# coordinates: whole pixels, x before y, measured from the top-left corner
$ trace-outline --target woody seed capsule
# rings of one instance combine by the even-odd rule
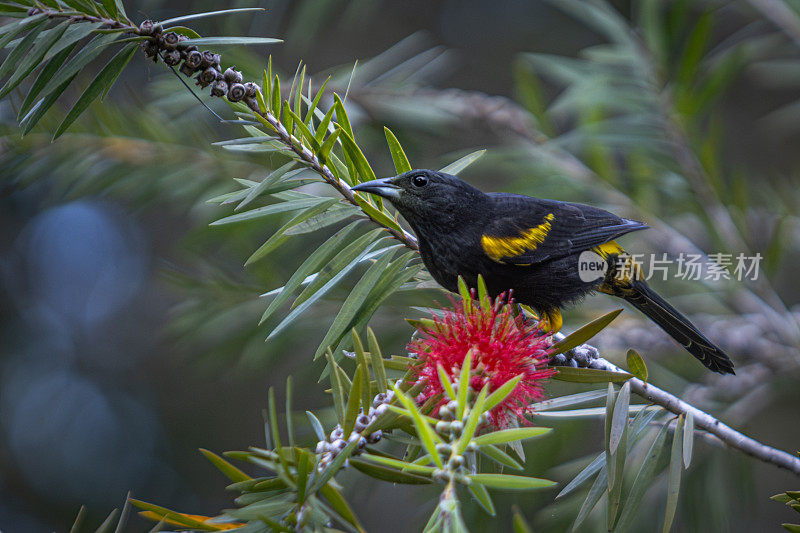
[[[211,94],[213,96],[222,97],[227,95],[228,91],[228,84],[223,80],[218,80],[212,85]]]
[[[243,79],[241,72],[235,70],[235,69],[231,67],[226,69],[224,73],[224,78],[227,82],[232,83],[241,83]]]
[[[252,82],[248,82],[244,84],[245,90],[245,97],[252,98],[256,97],[259,87],[256,83]]]
[[[180,52],[176,50],[171,50],[164,53],[163,58],[164,63],[170,66],[174,66],[181,62]]]
[[[212,83],[217,79],[218,71],[213,68],[207,68],[197,77],[198,81],[198,84],[204,87]]]
[[[152,35],[154,31],[155,24],[150,20],[145,20],[140,24],[139,31],[141,35]]]
[[[163,46],[169,50],[172,50],[176,49],[179,41],[179,35],[173,32],[169,32],[164,34],[162,38]]]
[[[238,102],[244,98],[246,90],[244,85],[240,83],[235,83],[230,86],[228,93],[228,99],[232,102]]]
[[[199,51],[196,50],[187,52],[185,60],[185,64],[190,68],[194,69],[198,69],[201,65],[203,61],[203,56]]]

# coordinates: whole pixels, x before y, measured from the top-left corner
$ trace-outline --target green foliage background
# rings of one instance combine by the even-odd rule
[[[797,182],[798,36],[774,24],[759,3],[621,2],[589,9],[582,2],[350,2],[344,1],[266,2],[267,13],[200,21],[193,27],[206,34],[282,37],[287,43],[270,47],[274,68],[287,83],[302,58],[318,84],[331,74],[330,88],[348,95],[348,110],[360,144],[379,176],[394,173],[382,126],[394,130],[415,167],[440,168],[479,148],[489,152],[461,175],[481,188],[593,203],[648,222],[654,230],[625,240],[638,251],[760,252],[766,259],[761,283],[669,283],[657,288],[700,319],[733,355],[744,381],[731,388],[702,373],[647,325],[642,330],[633,311],[600,343],[605,355],[621,364],[628,346],[646,355],[652,381],[780,448],[797,449],[797,314],[790,311],[800,294],[792,269],[797,257]],[[199,447],[220,451],[262,444],[267,385],[282,390],[286,374],[294,373],[296,412],[329,405],[317,381],[324,364],[308,364],[335,313],[359,276],[352,275],[288,329],[264,345],[264,338],[286,313],[256,327],[268,301],[257,296],[283,284],[324,237],[315,233],[290,238],[278,251],[243,269],[241,265],[286,220],[260,219],[240,225],[207,226],[233,211],[206,201],[237,188],[231,178],[258,179],[284,162],[278,155],[211,143],[242,136],[240,127],[218,123],[161,65],[153,66],[138,53],[104,103],[97,102],[53,145],[49,140],[69,107],[59,110],[22,138],[8,99],[2,104],[0,242],[4,260],[1,367],[4,384],[3,448],[0,454],[0,528],[67,528],[81,502],[98,518],[125,498],[124,485],[139,497],[185,511],[212,514],[228,505],[223,480],[195,450]],[[91,199],[139,228],[146,245],[136,249],[148,266],[147,280],[135,297],[99,328],[72,337],[76,351],[95,354],[73,360],[75,373],[105,389],[125,389],[142,408],[113,410],[120,423],[143,418],[158,436],[141,468],[120,482],[101,487],[91,469],[114,469],[101,455],[67,473],[74,490],[59,490],[52,469],[21,461],[14,433],[21,430],[11,383],[30,348],[29,338],[48,335],[47,328],[25,319],[29,309],[17,283],[28,225],[39,213],[79,199]],[[792,520],[791,511],[766,499],[795,485],[788,475],[700,439],[694,466],[686,473],[677,518],[679,530],[743,530]],[[343,476],[357,512],[370,532],[388,523],[407,531],[418,530],[431,512],[435,492],[381,485],[348,472]],[[603,447],[602,423],[599,418],[560,422],[528,460],[528,469],[565,483]],[[571,524],[585,495],[554,503],[550,492],[497,497],[498,524],[511,524],[512,504],[539,530],[560,531]],[[400,354],[409,337],[408,307],[447,301],[439,290],[417,288],[395,294],[370,322],[387,350]],[[157,19],[231,6],[194,1],[186,4],[132,3],[126,7],[132,20]],[[267,57],[263,48],[225,48],[225,63],[234,63],[250,78],[258,78]],[[634,529],[652,531],[648,516],[663,515],[665,474],[645,497]],[[613,305],[600,296],[566,317],[569,329]],[[489,526],[489,518],[476,507],[463,510],[465,521],[476,531]],[[71,104],[91,81],[87,75],[66,93]],[[62,433],[36,441],[46,450],[56,448]],[[230,108],[218,101],[209,104],[226,118],[234,118]],[[89,431],[70,446],[90,445],[94,435]],[[64,411],[65,427],[83,411]],[[553,396],[576,391],[553,383]],[[130,339],[127,350],[107,337]],[[778,3],[797,17],[792,2]]]

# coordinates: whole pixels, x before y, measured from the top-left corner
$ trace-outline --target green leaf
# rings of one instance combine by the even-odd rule
[[[604,389],[600,389],[544,400],[530,405],[530,409],[534,411],[543,411],[578,405],[596,400],[605,397],[608,392]]]
[[[623,382],[635,376],[622,372],[613,372],[604,370],[587,368],[578,368],[562,366],[558,366],[554,368],[559,372],[551,378],[556,380],[581,383]]]
[[[360,250],[358,246],[355,248],[358,255],[348,264],[343,267],[336,265],[339,270],[335,275],[331,274],[328,278],[325,269],[319,273],[315,279],[298,298],[298,300],[303,297],[305,292],[318,280],[325,274],[325,281],[320,288],[315,288],[314,292],[310,293],[308,297],[298,305],[285,317],[281,323],[272,330],[266,340],[269,340],[273,338],[290,324],[292,324],[296,318],[323,296],[357,265],[379,241],[375,241],[367,245],[366,249]],[[330,265],[340,257],[341,253],[347,251],[347,247],[329,262],[328,266]],[[351,245],[356,244],[356,240]]]
[[[580,527],[596,505],[606,490],[607,480],[607,474],[605,468],[599,473],[580,509],[573,525],[572,530],[574,532],[581,531]]]
[[[629,349],[627,353],[627,363],[630,370],[631,374],[645,382],[647,382],[648,376],[648,371],[644,361],[639,353],[632,349]]]
[[[306,100],[308,107],[306,116],[303,122],[310,127],[312,123],[312,119],[318,107],[319,102],[331,77],[329,75],[321,86],[314,97],[313,101]]]
[[[484,405],[484,410],[489,411],[504,401],[514,390],[524,375],[520,374],[515,377],[505,382],[492,393],[488,397]]]
[[[500,464],[517,470],[521,470],[524,468],[522,464],[508,454],[496,447],[491,445],[484,445],[480,447],[480,452]]]
[[[397,221],[392,218],[383,211],[370,204],[361,194],[356,194],[354,198],[356,202],[365,214],[379,224],[387,228],[393,229],[403,233],[404,231],[400,226]]]
[[[364,387],[364,374],[366,370],[362,365],[358,365],[355,372],[349,393],[345,413],[345,421],[343,425],[344,438],[348,439],[353,431],[356,419],[358,417],[359,409],[361,406],[361,399],[362,387]],[[366,385],[368,388],[368,379]],[[368,410],[368,405],[366,410]]]
[[[337,128],[332,134],[331,133],[320,146],[317,154],[318,158],[322,164],[326,164],[328,160],[332,150],[335,145],[342,130]]]
[[[200,452],[221,472],[233,482],[239,482],[253,479],[252,478],[223,458],[206,449],[200,448]]]
[[[673,437],[669,470],[668,481],[667,498],[664,524],[662,530],[663,533],[667,533],[671,530],[677,508],[681,479],[681,473],[683,469],[683,460],[684,424],[684,415],[681,414],[678,418]]]
[[[338,204],[333,206],[325,212],[318,214],[303,222],[292,227],[285,232],[286,235],[294,235],[311,233],[331,226],[348,219],[359,215],[360,211],[352,206],[345,204]]]
[[[393,483],[409,484],[414,485],[429,484],[433,483],[430,478],[404,471],[375,464],[359,459],[351,459],[350,463],[354,468],[367,475],[376,479]],[[369,458],[373,458],[377,456],[362,455],[362,457]],[[432,472],[434,468],[424,467],[429,469],[428,473]]]
[[[53,136],[53,140],[57,138],[85,111],[89,104],[103,92],[107,92],[130,60],[138,47],[137,43],[130,43],[125,46],[111,59],[87,88],[58,127]]]
[[[313,413],[309,411],[305,411],[306,415],[314,430],[316,436],[319,441],[326,440],[327,438],[323,427],[321,423],[317,417]]]
[[[655,476],[659,458],[664,447],[668,430],[668,424],[665,424],[659,431],[656,436],[640,467],[629,493],[626,503],[622,511],[619,522],[618,527],[620,531],[625,527],[629,526]]]
[[[484,485],[474,482],[469,484],[468,488],[471,494],[486,512],[495,517],[495,508],[490,496]]]
[[[524,490],[551,487],[557,483],[544,479],[531,477],[501,474],[472,474],[467,476],[473,481],[492,488],[496,488],[514,490]]]
[[[328,483],[328,482],[342,467],[344,463],[358,446],[358,440],[354,439],[340,452],[326,469],[316,475],[312,484],[308,491],[311,494],[315,493]]]
[[[557,343],[553,345],[551,355],[562,353],[585,343],[609,324],[622,312],[622,308],[608,313],[596,319],[580,328]]]
[[[27,134],[38,122],[47,110],[53,105],[60,95],[61,95],[77,74],[65,81],[48,95],[39,101],[20,122],[20,124],[23,129],[23,135]]]
[[[360,180],[354,180],[354,184],[358,181],[364,182],[376,179],[376,176],[369,163],[361,150],[357,145],[352,136],[343,130],[343,134],[340,136],[345,153],[348,155],[353,162],[357,170]]]
[[[354,139],[354,133],[348,116],[341,99],[338,94],[334,93],[334,106],[336,113],[337,122],[348,136],[352,139]]]
[[[442,168],[440,172],[454,175],[458,175],[461,171],[482,157],[486,152],[485,148],[471,153]]]
[[[683,456],[684,466],[687,470],[690,465],[693,451],[694,437],[694,413],[690,409],[687,413],[685,422],[683,438]]]
[[[0,79],[6,76],[12,69],[16,69],[25,56],[31,46],[47,25],[43,20],[35,23],[28,33],[21,39],[17,45],[2,62],[0,66]]]
[[[354,527],[356,531],[363,533],[364,530],[354,512],[338,489],[333,486],[332,483],[327,483],[319,488],[319,492],[329,503],[338,514],[341,519],[343,519]]]
[[[238,13],[258,11],[267,11],[263,8],[238,8],[236,9],[230,9],[215,11],[204,12],[200,13],[182,16],[161,21],[160,24],[165,27],[169,25],[190,20],[194,20],[202,18],[224,15],[229,15]]]
[[[28,112],[39,94],[47,85],[72,52],[78,43],[73,43],[53,57],[40,72],[30,89],[18,112],[18,121],[22,122],[23,118]],[[61,91],[57,93],[60,95]]]
[[[488,392],[488,383],[480,392],[472,407],[466,422],[464,423],[464,427],[456,448],[458,454],[460,455],[465,452],[469,444],[475,437],[475,433],[477,429],[480,417],[485,411],[483,406]]]
[[[325,198],[315,205],[304,210],[293,217],[280,228],[263,244],[245,261],[245,267],[264,257],[285,242],[290,237],[284,233],[289,229],[313,217],[340,201],[334,198]]]
[[[252,187],[247,195],[235,209],[236,212],[240,210],[249,204],[266,190],[282,180],[297,163],[294,161],[290,161],[272,172],[254,187]]]
[[[615,454],[620,443],[623,433],[627,427],[628,423],[628,413],[630,397],[630,382],[626,382],[620,390],[614,405],[614,409],[612,423],[609,440],[609,446],[611,454]]]
[[[467,353],[462,364],[458,383],[457,402],[456,420],[460,420],[463,418],[467,404],[469,385],[471,376],[472,348]]]
[[[368,342],[373,372],[379,392],[385,392],[388,388],[388,382],[384,366],[384,362],[376,336],[371,328],[367,328]]]
[[[393,161],[395,168],[397,175],[413,170],[406,155],[404,152],[402,147],[394,134],[388,127],[384,127],[384,131]]]
[[[353,319],[358,311],[364,304],[371,291],[380,279],[392,258],[392,253],[388,252],[378,259],[366,272],[357,283],[345,300],[315,354],[314,359],[317,359],[328,346],[335,347],[347,331],[351,328]]]
[[[344,248],[320,270],[317,276],[303,291],[293,303],[291,307],[296,307],[304,302],[334,278],[339,279],[351,269],[356,266],[367,250],[375,246],[377,238],[382,231],[381,229],[375,229],[363,235],[348,245]],[[341,277],[336,278],[338,274],[342,274]]]
[[[604,467],[606,458],[605,452],[601,452],[577,475],[556,495],[555,499],[558,499],[569,494],[581,485]]]
[[[61,37],[69,26],[71,21],[67,21],[60,24],[51,30],[46,34],[42,34],[41,38],[37,39],[30,51],[21,60],[10,77],[0,90],[0,98],[4,97],[29,75],[34,69],[40,66],[45,55]]]
[[[364,454],[362,457],[369,460],[404,471],[426,475],[430,475],[435,471],[434,467],[424,465],[405,461],[391,457],[373,454]]]
[[[520,427],[522,428],[506,429],[484,434],[474,438],[474,442],[479,445],[493,444],[499,444],[541,436],[550,432],[553,428],[539,427]]]
[[[342,426],[344,426],[346,420],[345,415],[345,386],[338,371],[338,366],[334,359],[330,350],[325,355],[331,368],[330,381],[334,402],[335,411],[337,416],[338,423]]]
[[[42,96],[46,98],[50,94],[54,91],[61,93],[57,88],[66,82],[70,80],[109,46],[120,37],[115,33],[96,37],[82,48],[64,67],[55,74],[50,84],[42,92]]]
[[[393,387],[395,395],[411,415],[419,438],[428,453],[440,469],[444,467],[442,460],[437,451],[435,446],[437,442],[441,442],[441,440],[433,430],[417,408],[413,400],[409,399],[395,383]]]
[[[131,504],[139,508],[153,513],[160,517],[176,523],[181,526],[188,527],[194,529],[199,529],[203,531],[217,531],[216,527],[210,526],[188,515],[139,500],[130,498]]]
[[[265,322],[281,305],[287,301],[296,290],[300,287],[307,276],[329,261],[336,251],[347,239],[359,222],[357,221],[352,223],[336,233],[310,255],[307,258],[298,268],[286,283],[278,295],[274,298],[261,318],[259,324]]]
[[[196,39],[189,39],[183,42],[184,45],[209,46],[213,45],[217,46],[222,45],[257,45],[283,43],[282,39],[259,37],[203,37]]]
[[[447,399],[452,400],[456,399],[456,394],[454,389],[447,375],[445,369],[440,365],[442,364],[437,364],[437,370],[439,379],[442,386],[447,396]]]

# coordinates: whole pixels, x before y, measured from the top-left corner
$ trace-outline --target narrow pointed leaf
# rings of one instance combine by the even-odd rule
[[[412,168],[405,153],[404,152],[402,147],[394,134],[388,127],[384,127],[384,131],[393,161],[395,168],[395,170],[398,175],[412,170]]]
[[[587,496],[580,508],[572,528],[573,532],[582,531],[581,527],[583,523],[597,504],[600,499],[606,491],[607,479],[606,470],[604,469],[599,473],[591,487]]]
[[[0,80],[13,70],[11,69],[16,69],[39,35],[47,25],[43,20],[35,23],[28,33],[26,34],[0,64]]]
[[[474,442],[479,445],[492,444],[501,444],[540,436],[550,432],[553,428],[537,427],[520,427],[522,428],[507,429],[484,434],[474,438]]]
[[[200,451],[215,467],[233,482],[238,482],[250,480],[252,478],[220,456],[206,449],[201,448]]]
[[[385,392],[388,388],[388,382],[384,366],[384,360],[382,356],[378,341],[375,334],[371,328],[367,328],[368,342],[372,366],[373,372],[379,392]]]
[[[486,487],[513,490],[523,490],[543,488],[547,488],[555,485],[556,483],[552,481],[540,478],[501,474],[473,474],[468,476],[473,481],[485,485]]]
[[[555,498],[558,499],[571,493],[605,466],[605,454],[603,451],[594,458],[590,463],[563,488]]]
[[[690,465],[692,457],[694,440],[694,416],[693,411],[689,410],[687,414],[685,422],[683,438],[683,456],[684,466],[687,470]]]
[[[189,39],[182,42],[187,45],[204,46],[235,45],[259,45],[283,43],[282,39],[259,37],[203,37],[195,39]]]
[[[437,370],[440,382],[447,395],[448,400],[453,400],[456,398],[456,394],[451,382],[444,369],[441,364],[437,364]]]
[[[313,428],[318,440],[326,440],[326,435],[323,427],[321,423],[317,417],[310,411],[306,411],[306,414]]]
[[[42,34],[41,38],[37,39],[30,51],[21,60],[14,70],[12,75],[0,90],[0,98],[4,97],[29,75],[34,69],[40,66],[45,55],[61,37],[69,26],[70,22],[63,22],[53,29],[46,35]]]
[[[489,411],[504,401],[514,390],[524,375],[520,374],[504,383],[488,396],[484,405],[485,411]]]
[[[439,468],[444,468],[442,460],[437,451],[435,446],[437,442],[441,442],[441,440],[421,414],[414,403],[412,399],[408,398],[395,384],[393,387],[396,396],[411,415],[416,429],[421,442]]]
[[[165,27],[181,22],[203,18],[247,12],[260,11],[265,11],[265,8],[238,8],[234,9],[229,9],[216,11],[212,11],[186,15],[161,21],[160,23]]]
[[[487,151],[483,149],[471,153],[446,166],[440,170],[441,172],[456,175],[483,156]]]
[[[647,453],[644,458],[631,488],[626,502],[621,514],[618,526],[619,531],[629,526],[632,519],[635,518],[637,511],[643,499],[655,476],[659,458],[665,445],[668,432],[668,424],[664,424],[657,434]]]
[[[236,208],[235,210],[239,211],[250,203],[267,189],[282,179],[296,165],[296,161],[290,161],[277,169],[271,173],[260,182],[255,187],[251,188],[248,194]]]
[[[466,450],[470,442],[474,439],[481,414],[485,413],[484,404],[488,391],[488,383],[480,392],[471,410],[468,418],[464,425],[464,427],[456,448],[458,454],[463,454]],[[513,440],[506,442],[514,442]]]
[[[667,533],[671,530],[677,509],[683,465],[684,422],[684,415],[679,415],[673,437],[668,478],[667,499],[665,513],[665,518],[662,530],[663,533]]]
[[[620,443],[622,435],[628,424],[628,414],[630,398],[630,383],[626,382],[619,391],[614,407],[612,423],[609,440],[609,446],[611,454],[615,454]]]
[[[366,158],[361,150],[355,142],[352,136],[345,131],[343,133],[340,137],[342,141],[343,148],[355,165],[361,182],[370,181],[376,179],[376,175],[370,166]]]
[[[495,507],[489,494],[484,485],[473,481],[468,487],[471,494],[486,512],[495,517]]]
[[[565,407],[570,407],[597,400],[606,396],[607,392],[605,389],[600,389],[544,400],[530,405],[530,409],[534,411],[544,411],[553,409],[557,409]]]
[[[555,369],[559,372],[551,377],[552,379],[562,381],[581,383],[623,382],[628,380],[635,376],[625,372],[613,372],[604,370],[589,368],[579,368],[564,366],[557,366]]]
[[[100,95],[103,91],[107,91],[116,80],[119,75],[130,60],[139,46],[135,43],[129,43],[118,52],[106,65],[97,76],[90,84],[56,130],[52,139],[58,138],[86,109],[92,101]]]
[[[344,438],[348,440],[354,428],[356,418],[358,414],[361,403],[361,394],[364,381],[364,373],[366,370],[363,366],[358,365],[352,381],[345,412],[345,422],[342,427],[344,431]]]
[[[338,366],[333,358],[331,351],[329,350],[326,354],[328,361],[328,363],[331,367],[330,380],[334,402],[335,410],[339,424],[344,426],[345,422],[345,386],[337,369]]]
[[[434,467],[392,458],[373,454],[364,454],[362,457],[371,461],[392,467],[399,470],[428,475],[432,474],[435,470]]]
[[[585,343],[614,320],[622,311],[622,308],[608,313],[596,319],[580,328],[553,346],[552,350],[552,354],[562,353]]]
[[[40,72],[28,92],[25,99],[20,107],[18,115],[18,121],[22,122],[22,120],[31,108],[40,92],[45,88],[58,70],[64,63],[77,45],[77,43],[73,43],[53,57]]]
[[[517,470],[522,470],[523,466],[521,463],[499,448],[491,445],[480,446],[480,452],[500,464]]]
[[[414,485],[431,484],[432,480],[427,477],[409,472],[371,463],[360,459],[351,459],[350,464],[359,471],[373,478],[392,483],[397,483]],[[430,471],[434,470],[430,467]]]
[[[471,374],[472,350],[469,350],[466,355],[463,361],[458,383],[457,400],[456,420],[462,420],[466,408]]]

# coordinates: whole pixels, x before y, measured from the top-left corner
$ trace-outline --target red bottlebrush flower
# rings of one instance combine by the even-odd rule
[[[516,321],[511,308],[500,295],[488,309],[474,303],[466,309],[460,303],[444,311],[444,315],[434,319],[434,325],[420,330],[421,335],[407,346],[409,351],[417,354],[420,362],[413,368],[415,381],[427,379],[428,383],[416,400],[420,405],[439,394],[444,398],[433,411],[435,417],[441,406],[447,402],[446,395],[438,374],[438,365],[442,366],[452,383],[457,383],[467,352],[472,350],[472,375],[469,386],[478,393],[488,383],[490,393],[522,373],[522,379],[507,398],[489,412],[489,422],[496,427],[507,427],[510,415],[525,421],[524,416],[530,412],[529,405],[544,398],[543,382],[556,372],[544,366],[549,359],[550,337],[537,334],[537,324],[520,325]]]

